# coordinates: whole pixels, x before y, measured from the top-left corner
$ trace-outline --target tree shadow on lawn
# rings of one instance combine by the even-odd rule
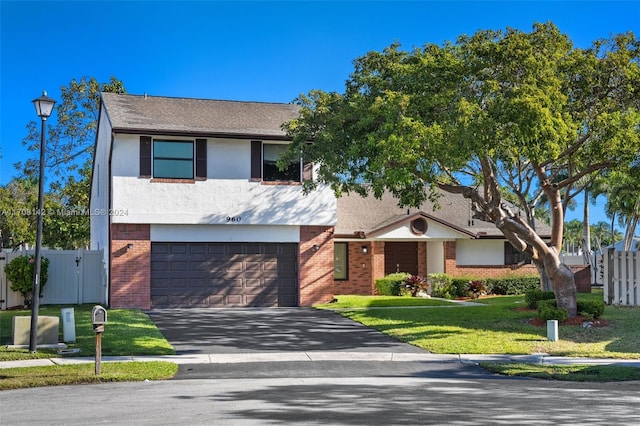
[[[395,337],[402,341],[436,352],[457,353],[528,353],[539,352],[572,353],[586,350],[582,345],[594,344],[602,346],[590,348],[601,356],[626,357],[640,357],[640,334],[633,328],[633,323],[640,323],[640,310],[637,310],[638,318],[628,314],[623,317],[613,311],[608,315],[610,307],[605,313],[605,317],[611,317],[610,324],[606,327],[584,327],[580,325],[561,325],[559,330],[561,342],[548,342],[546,327],[530,325],[529,320],[537,315],[535,311],[525,311],[506,305],[481,308],[463,307],[455,309],[439,309],[404,311],[399,309],[382,312],[371,311],[345,313],[349,318],[369,324],[378,330]]]

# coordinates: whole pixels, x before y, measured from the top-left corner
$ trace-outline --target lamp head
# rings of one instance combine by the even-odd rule
[[[44,90],[42,96],[33,100],[37,115],[42,119],[45,120],[51,115],[54,105],[56,102],[55,100],[47,96],[47,92]]]

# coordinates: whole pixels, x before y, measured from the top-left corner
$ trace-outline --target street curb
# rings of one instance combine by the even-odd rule
[[[179,365],[194,364],[230,364],[276,362],[411,362],[479,364],[485,362],[496,363],[516,363],[554,365],[615,365],[628,366],[640,368],[640,359],[614,359],[592,358],[560,357],[543,354],[518,355],[464,354],[447,354],[380,352],[309,351],[310,352],[267,352],[245,353],[175,355],[161,356],[110,356],[102,357],[102,362],[141,362],[160,361],[171,362]],[[96,362],[93,357],[53,357],[55,358],[8,361],[0,362],[0,369],[60,365],[83,364]]]

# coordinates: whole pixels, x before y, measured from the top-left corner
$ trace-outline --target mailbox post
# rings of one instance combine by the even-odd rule
[[[92,308],[92,320],[94,332],[96,336],[95,349],[95,374],[100,376],[101,372],[101,338],[104,331],[104,325],[107,321],[107,313],[106,309],[101,306],[97,305]]]

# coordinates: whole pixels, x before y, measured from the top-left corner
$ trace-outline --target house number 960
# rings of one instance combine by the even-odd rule
[[[227,216],[226,219],[227,222],[237,223],[241,222],[241,217],[239,216]]]

